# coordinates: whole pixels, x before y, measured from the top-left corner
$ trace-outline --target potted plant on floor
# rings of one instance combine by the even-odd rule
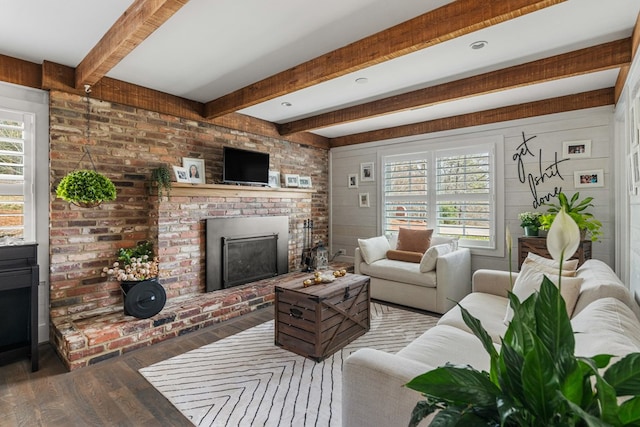
[[[537,212],[523,212],[518,215],[519,219],[524,230],[524,235],[528,237],[533,237],[538,236],[540,225],[540,219],[541,213]]]
[[[146,318],[151,317],[161,311],[166,301],[166,292],[158,281],[159,267],[159,259],[154,255],[152,242],[144,241],[132,248],[119,248],[118,253],[118,258],[111,268],[105,266],[101,275],[112,277],[119,281],[123,295],[125,315],[132,315],[139,318]]]
[[[574,353],[575,342],[572,328],[560,290],[562,285],[561,280],[556,287],[545,275],[540,290],[521,303],[515,295],[509,293],[509,299],[514,315],[497,351],[489,335],[478,320],[461,306],[464,322],[481,341],[490,358],[490,372],[481,372],[469,366],[445,365],[414,378],[406,386],[422,393],[425,399],[417,404],[413,411],[410,427],[415,426],[427,415],[436,412],[432,425],[443,426],[552,426],[640,426],[640,353],[631,353],[610,365],[612,355],[597,355],[593,357],[577,357]],[[576,251],[580,242],[578,226],[562,207],[558,212],[547,237],[548,250],[560,265]],[[511,242],[506,241],[510,252]]]
[[[110,179],[94,170],[87,170],[86,169],[73,171],[64,176],[56,189],[56,195],[66,201],[80,207],[95,207],[101,204],[102,202],[115,200],[116,196],[116,187]]]
[[[541,228],[544,230],[549,230],[557,214],[564,208],[566,212],[577,224],[581,234],[581,240],[584,240],[589,233],[591,241],[597,241],[601,234],[602,223],[596,219],[592,214],[586,211],[589,208],[595,206],[591,203],[594,197],[589,197],[579,200],[581,194],[577,191],[569,200],[563,192],[558,193],[558,204],[548,203],[544,204],[549,207],[547,213],[540,217]]]

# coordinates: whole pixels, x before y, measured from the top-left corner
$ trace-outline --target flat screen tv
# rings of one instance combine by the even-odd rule
[[[269,177],[269,154],[230,147],[223,147],[223,183],[258,185],[267,186]]]

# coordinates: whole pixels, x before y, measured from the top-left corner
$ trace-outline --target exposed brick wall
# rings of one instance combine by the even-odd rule
[[[217,200],[202,200],[195,205],[174,201],[182,214],[192,209],[206,212],[209,216],[224,215],[251,215],[281,209],[290,209],[290,216],[299,220],[308,216],[315,221],[315,238],[327,241],[328,229],[328,153],[324,150],[194,121],[91,99],[91,135],[89,143],[85,140],[86,118],[86,103],[83,97],[52,90],[50,95],[51,217],[51,236],[50,297],[52,318],[86,312],[104,307],[120,306],[122,301],[118,283],[101,277],[102,268],[113,263],[118,248],[134,246],[138,241],[148,239],[157,243],[155,220],[158,210],[157,197],[150,196],[149,183],[151,169],[161,165],[182,165],[182,157],[205,158],[207,183],[218,183],[222,173],[222,145],[270,152],[271,169],[285,173],[294,173],[311,176],[314,190],[309,201],[283,201],[268,199],[232,200],[233,207],[216,204]],[[85,143],[89,148],[97,169],[113,180],[118,192],[117,200],[93,209],[78,208],[55,197],[55,186],[66,173],[79,167],[90,169],[91,165],[87,158],[79,165]],[[198,292],[202,289],[204,273],[202,255],[195,259],[183,260],[190,274],[184,273],[167,285],[169,296]],[[203,235],[201,223],[189,214],[191,224],[180,238],[187,245],[202,252],[203,242],[197,241]],[[294,231],[290,247],[290,266],[299,262],[297,250],[302,244],[301,224],[292,224]],[[161,259],[161,277],[166,273]]]

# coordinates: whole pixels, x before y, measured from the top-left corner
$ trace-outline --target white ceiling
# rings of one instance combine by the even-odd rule
[[[186,5],[112,69],[106,76],[201,102],[207,102],[277,73],[449,3],[445,0],[325,0],[321,2],[297,0],[190,0]],[[569,0],[563,3],[460,37],[408,55],[243,109],[241,113],[276,123],[281,123],[352,105],[519,64],[631,36],[640,8],[640,0]],[[5,18],[0,28],[0,54],[40,63],[45,60],[75,67],[134,0],[0,0],[0,9]],[[315,130],[318,135],[334,137],[538,100],[614,86],[619,70],[608,70],[587,75],[444,103],[429,107]],[[488,47],[473,51],[468,45],[477,40],[487,40]],[[365,85],[354,81],[362,76],[369,80]],[[284,108],[283,101],[293,105]]]

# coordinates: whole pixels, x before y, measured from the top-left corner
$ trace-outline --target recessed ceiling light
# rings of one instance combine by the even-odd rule
[[[363,78],[358,78],[354,81],[358,84],[364,84],[368,83],[368,78],[362,77]]]
[[[483,48],[487,46],[489,42],[481,40],[480,41],[476,41],[470,44],[470,47],[474,50],[478,50]]]
[[[292,103],[285,101],[280,104],[284,107],[291,107],[292,105]]]

